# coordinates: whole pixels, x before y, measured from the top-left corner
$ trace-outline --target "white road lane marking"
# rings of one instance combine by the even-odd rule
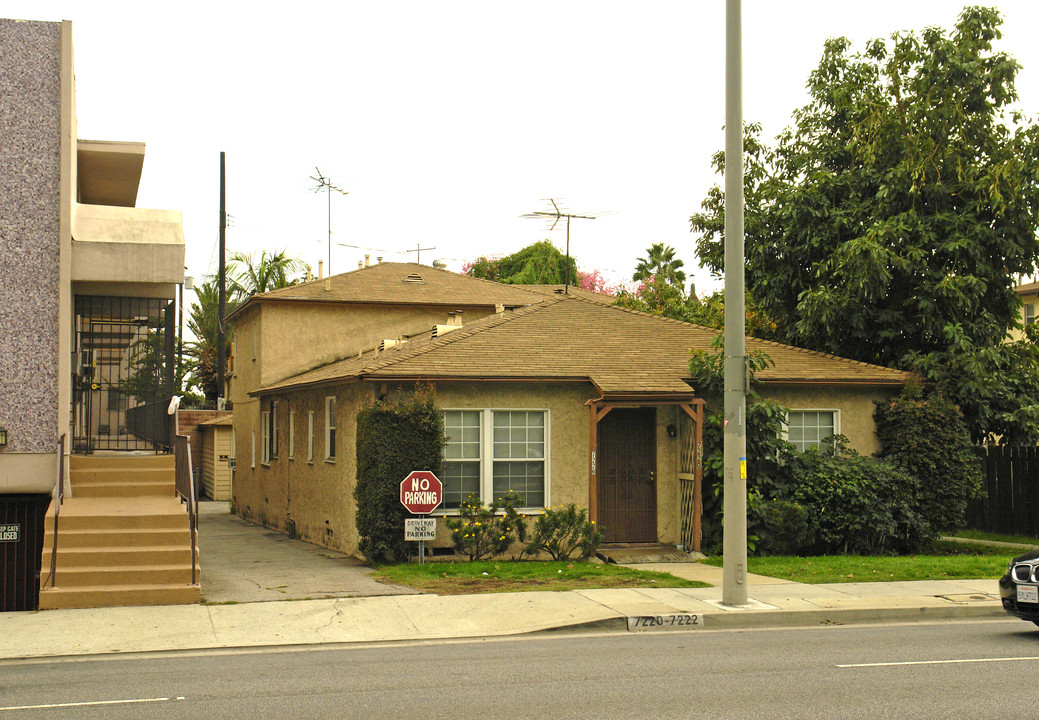
[[[930,665],[953,664],[980,663],[1005,662],[1030,661],[1039,661],[1039,656],[1026,656],[1022,657],[988,658],[955,659],[941,660],[915,661],[887,662],[847,664],[839,664],[835,667],[842,668],[890,667],[895,666]]]
[[[187,698],[180,696],[178,697],[167,697],[157,698],[92,701],[15,706],[0,707],[0,711],[64,708],[113,705],[180,701]]]

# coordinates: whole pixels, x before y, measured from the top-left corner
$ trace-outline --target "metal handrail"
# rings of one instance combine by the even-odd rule
[[[56,569],[56,560],[58,548],[59,518],[64,495],[64,457],[66,434],[61,434],[58,443],[58,469],[56,485],[54,493],[55,501],[54,524],[52,539],[52,547],[49,576],[41,584],[41,590],[45,588],[49,581],[51,587],[55,587]]]
[[[197,532],[198,520],[198,494],[192,467],[191,450],[188,436],[177,434],[174,439],[176,486],[176,492],[187,505],[191,543],[191,585],[197,584],[197,554],[198,536]]]

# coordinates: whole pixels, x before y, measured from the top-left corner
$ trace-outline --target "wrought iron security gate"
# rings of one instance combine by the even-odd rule
[[[88,453],[98,450],[156,450],[168,452],[170,448],[169,418],[166,409],[173,391],[175,338],[173,302],[161,299],[85,296],[75,296],[74,416],[74,437],[73,452]]]

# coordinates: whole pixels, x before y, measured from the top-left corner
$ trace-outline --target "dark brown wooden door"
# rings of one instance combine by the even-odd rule
[[[606,542],[653,542],[657,541],[655,409],[651,408],[613,409],[598,424],[598,452],[599,456],[598,499],[600,522],[604,529]]]

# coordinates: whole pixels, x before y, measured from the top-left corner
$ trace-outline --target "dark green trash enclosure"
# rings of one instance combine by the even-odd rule
[[[51,499],[50,494],[0,494],[0,597],[0,612],[35,610],[39,608],[40,569],[45,527],[45,515]]]

